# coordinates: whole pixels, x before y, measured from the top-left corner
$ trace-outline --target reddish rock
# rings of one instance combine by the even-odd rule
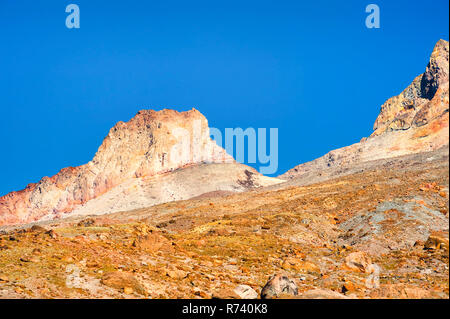
[[[46,177],[36,184],[29,184],[24,190],[10,193],[0,198],[0,225],[32,222],[44,217],[51,218],[60,217],[64,214],[70,212],[78,205],[82,204],[103,194],[115,186],[131,178],[154,175],[166,172],[192,164],[202,162],[229,162],[233,159],[210,139],[207,121],[196,109],[186,112],[179,112],[172,110],[163,110],[158,112],[151,110],[139,111],[137,115],[128,122],[118,122],[110,131],[99,148],[93,160],[84,166],[63,168],[56,176]],[[177,129],[184,129],[191,134],[200,153],[192,152],[190,159],[178,158],[172,162],[170,155],[173,146],[180,142],[172,133]],[[194,132],[195,129],[203,134]]]
[[[321,176],[326,175],[326,171],[334,168],[341,170],[345,167],[352,167],[356,164],[381,159],[391,158],[404,155],[436,150],[449,144],[449,139],[449,45],[448,41],[440,40],[436,44],[424,73],[416,77],[410,85],[399,95],[389,99],[383,104],[373,127],[374,131],[370,137],[358,143],[331,151],[327,154],[315,160],[297,166],[283,174],[278,178],[289,179],[302,176],[306,176],[312,172],[320,172]]]
[[[216,190],[235,191],[282,182],[279,180],[263,176],[253,169],[238,163],[210,138],[208,123],[205,117],[195,109],[185,112],[166,109],[158,112],[151,110],[139,111],[136,116],[127,122],[118,122],[107,135],[92,161],[82,166],[63,168],[56,176],[42,178],[37,184],[29,184],[24,190],[10,193],[0,198],[0,225],[27,223],[43,219],[50,220],[63,217],[72,212],[81,215],[100,214],[146,207],[165,202],[182,199],[186,199]],[[179,174],[178,169],[185,169],[202,164],[219,165],[212,168]]]
[[[140,282],[131,273],[116,271],[105,274],[101,280],[101,283],[105,285],[117,289],[122,290],[127,290],[126,293],[130,293],[130,289],[142,295],[146,295],[146,291]]]
[[[424,246],[425,249],[437,250],[442,249],[448,251],[449,249],[449,234],[444,232],[433,232],[429,237],[425,243]]]
[[[157,233],[151,233],[144,236],[140,236],[133,242],[133,246],[139,249],[143,250],[147,252],[152,253],[162,250],[162,251],[169,252],[174,250],[172,245],[170,241],[163,236]]]
[[[317,265],[313,263],[308,261],[304,261],[298,258],[288,257],[290,258],[285,259],[281,267],[285,270],[290,270],[301,273],[320,273],[320,269]]]

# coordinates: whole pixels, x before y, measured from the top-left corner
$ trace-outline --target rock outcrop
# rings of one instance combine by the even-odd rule
[[[115,125],[104,140],[93,160],[82,166],[65,168],[53,177],[45,177],[36,184],[29,184],[24,190],[8,194],[0,198],[0,225],[9,225],[63,217],[70,213],[82,215],[101,214],[136,209],[170,201],[187,199],[207,194],[244,191],[250,188],[279,184],[281,180],[263,176],[249,167],[239,164],[221,148],[210,139],[207,120],[201,113],[194,109],[187,112],[168,110],[157,112],[149,110],[140,111],[130,122],[120,122]],[[382,105],[371,136],[358,143],[332,151],[320,158],[298,166],[281,175],[281,179],[305,178],[312,174],[318,174],[324,179],[346,168],[373,161],[434,150],[447,146],[449,142],[449,43],[441,39],[436,44],[424,73],[416,78],[400,95],[391,98]]]
[[[107,135],[92,161],[82,166],[65,168],[53,177],[45,177],[36,184],[29,184],[24,190],[10,193],[0,198],[0,225],[24,223],[45,219],[56,219],[76,210],[89,214],[107,213],[126,209],[140,208],[154,204],[197,196],[207,192],[220,190],[237,191],[249,188],[240,186],[239,181],[247,181],[249,173],[254,186],[259,185],[259,177],[263,184],[269,180],[247,166],[239,164],[210,138],[207,120],[199,111],[193,109],[186,112],[179,112],[172,110],[163,110],[158,112],[151,110],[142,110],[128,122],[118,122]],[[213,164],[218,162],[228,168],[233,167],[232,174],[216,174],[210,177],[223,178],[218,181],[209,183],[213,188],[208,187],[201,170],[196,172],[194,177],[181,174],[178,180],[167,176],[181,168],[185,168],[198,164]],[[169,187],[168,182],[175,183],[177,187]],[[87,205],[95,199],[95,204]],[[155,179],[162,174],[163,178]],[[221,167],[216,167],[219,173]],[[180,181],[181,176],[186,179]]]
[[[322,157],[310,162],[297,166],[280,176],[280,178],[289,179],[314,172],[320,172],[326,175],[328,170],[335,168],[339,169],[352,166],[358,163],[406,155],[416,153],[436,150],[449,144],[449,42],[444,40],[439,40],[436,44],[424,73],[415,78],[413,82],[399,95],[388,99],[381,107],[380,113],[374,124],[374,131],[369,138],[364,138],[358,143],[332,151]]]
[[[399,95],[388,99],[381,107],[381,111],[374,125],[374,132],[371,136],[376,136],[390,131],[403,130],[407,130],[413,128],[418,128],[437,120],[445,114],[448,114],[449,66],[449,42],[439,39],[431,55],[430,60],[424,73],[416,77],[412,83]]]

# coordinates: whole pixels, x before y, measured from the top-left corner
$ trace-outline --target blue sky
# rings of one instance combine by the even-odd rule
[[[205,115],[213,127],[279,127],[279,174],[298,164],[321,156],[333,149],[351,144],[370,134],[381,104],[388,98],[399,93],[419,74],[423,72],[434,44],[441,38],[448,40],[449,15],[448,0],[418,1],[298,1],[136,1],[98,1],[92,0],[50,1],[0,0],[0,114],[1,119],[0,194],[23,188],[29,183],[54,174],[64,167],[84,164],[92,158],[110,128],[120,120],[127,121],[141,109],[174,108],[181,111],[195,107]],[[65,25],[65,6],[71,3],[79,4],[81,14],[81,29],[68,29]],[[381,9],[381,29],[365,28],[365,6],[375,2]]]

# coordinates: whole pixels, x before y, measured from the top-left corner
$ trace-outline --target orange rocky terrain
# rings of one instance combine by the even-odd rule
[[[119,122],[110,132],[92,161],[80,167],[64,169],[57,175],[0,198],[0,269],[0,298],[360,298],[449,298],[449,249],[448,42],[441,40],[436,44],[425,72],[398,96],[390,99],[382,106],[372,136],[356,144],[333,151],[321,158],[298,166],[277,178],[265,177],[249,167],[237,163],[209,138],[207,120],[196,110],[181,113],[174,111],[142,111],[127,123]],[[173,146],[178,144],[198,149],[195,157],[170,159]],[[186,140],[173,133],[181,127],[195,138]],[[196,123],[200,123],[204,134],[196,135]]]
[[[449,298],[448,210],[449,188],[448,149],[444,148],[433,152],[380,161],[375,169],[370,168],[338,178],[305,186],[292,185],[275,189],[261,189],[235,194],[212,194],[203,198],[166,203],[148,208],[107,215],[49,221],[17,228],[5,226],[0,236],[0,296],[5,298],[254,298],[259,296],[272,274],[283,274],[294,288],[286,295],[265,290],[265,297],[314,298]]]

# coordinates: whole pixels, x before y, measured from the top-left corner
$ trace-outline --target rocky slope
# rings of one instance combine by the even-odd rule
[[[259,188],[246,192],[203,197],[117,213],[92,217],[73,217],[18,227],[0,227],[0,298],[311,298],[449,298],[448,210],[449,188],[449,172],[448,149],[434,151],[383,160],[361,172],[352,172],[346,176],[304,186],[297,186],[294,179],[276,189]]]
[[[41,220],[31,224],[0,227],[0,298],[297,298],[306,299],[329,298],[337,299],[360,298],[449,298],[449,160],[448,137],[448,42],[440,41],[435,47],[427,71],[400,95],[389,100],[384,104],[371,137],[360,143],[331,152],[325,157],[303,165],[285,175],[286,182],[264,177],[245,166],[235,163],[220,149],[216,149],[219,155],[201,160],[179,161],[167,165],[165,152],[178,142],[165,127],[194,129],[192,119],[201,118],[206,129],[206,120],[196,111],[184,113],[143,111],[128,123],[119,123],[110,133],[92,162],[80,168],[68,170],[66,184],[58,175],[46,186],[52,196],[39,192],[42,181],[24,191],[2,199],[2,207],[15,208],[19,196],[26,196],[18,215],[9,215],[14,221]],[[85,201],[65,196],[65,191],[76,189],[81,195],[93,191],[87,168],[97,168],[91,174],[109,185]],[[72,212],[55,221],[52,211],[45,210],[63,198]],[[209,137],[198,140],[201,145],[211,145]],[[34,204],[44,208],[34,217]],[[94,216],[84,216],[113,211],[119,212]]]
[[[206,192],[222,190],[227,191],[240,191],[250,188],[279,182],[278,180],[265,177],[250,168],[238,164],[221,148],[210,139],[207,120],[201,113],[194,109],[187,112],[179,112],[172,110],[164,110],[157,112],[150,110],[141,111],[127,123],[119,122],[109,132],[92,161],[82,166],[64,168],[54,177],[45,177],[38,183],[28,185],[24,190],[8,194],[0,198],[0,225],[32,222],[43,218],[48,219],[58,218],[74,211],[81,212],[89,211],[90,214],[103,213],[148,206],[153,204],[197,196]],[[194,170],[191,174],[173,171],[202,163],[206,164],[219,163],[214,168],[214,173],[206,165]],[[177,175],[171,177],[171,172]],[[89,202],[95,199],[94,203]]]
[[[276,184],[283,181],[261,175],[253,168],[237,163],[214,163],[210,164],[199,164],[166,173],[144,177],[131,179],[113,188],[108,192],[77,207],[72,211],[70,215],[95,215],[129,210],[152,206],[157,204],[201,196],[205,197],[217,194],[240,192],[255,188]]]
[[[436,44],[424,73],[416,78],[400,95],[391,98],[382,105],[380,113],[374,125],[374,133],[368,138],[364,138],[358,143],[332,151],[322,157],[310,162],[297,166],[280,176],[280,178],[288,179],[303,176],[320,171],[324,175],[329,174],[330,170],[338,168],[342,169],[352,167],[358,163],[435,150],[449,145],[449,41],[439,40]]]

